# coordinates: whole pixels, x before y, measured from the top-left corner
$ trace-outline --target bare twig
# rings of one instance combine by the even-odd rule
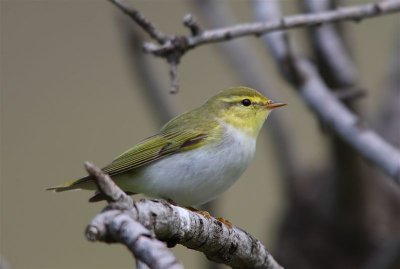
[[[150,37],[154,39],[160,44],[164,44],[170,37],[167,36],[156,28],[157,27],[142,14],[142,13],[135,9],[131,7],[123,0],[108,0],[116,6],[122,11],[136,22],[144,31],[148,33]]]
[[[341,8],[335,10],[323,12],[315,14],[307,14],[295,15],[286,17],[272,21],[252,23],[246,23],[224,28],[207,31],[201,31],[197,24],[191,21],[184,20],[184,25],[188,26],[191,30],[191,36],[167,36],[160,31],[138,11],[129,6],[121,0],[109,0],[129,16],[145,30],[157,43],[148,42],[143,45],[145,52],[161,57],[165,58],[170,65],[170,72],[172,81],[171,90],[172,94],[178,90],[176,71],[176,67],[179,63],[182,56],[189,50],[200,45],[209,43],[220,42],[243,36],[252,35],[258,36],[270,32],[286,29],[317,25],[339,21],[353,20],[358,22],[362,19],[400,11],[400,0],[387,0],[380,3],[354,6]]]
[[[365,158],[379,167],[400,185],[400,152],[396,148],[389,144],[373,131],[365,127],[357,116],[355,115],[340,102],[335,98],[319,76],[313,65],[307,60],[297,57],[292,51],[289,45],[287,37],[284,32],[280,32],[265,36],[264,38],[281,69],[283,76],[297,88],[305,101],[321,120]],[[279,16],[279,9],[276,8],[276,1],[270,0],[268,1],[254,1],[254,8],[257,18],[264,21]]]
[[[229,228],[214,218],[206,218],[201,215],[183,208],[172,205],[162,200],[140,200],[127,210],[126,203],[122,203],[123,210],[113,208],[120,208],[117,202],[95,217],[87,227],[86,236],[91,241],[98,240],[106,242],[120,242],[128,246],[131,252],[152,268],[181,268],[164,246],[157,243],[148,229],[151,229],[159,240],[166,241],[169,246],[173,246],[178,243],[188,247],[202,252],[210,259],[217,262],[226,264],[234,268],[250,268],[255,269],[259,268],[278,269],[282,268],[259,241],[246,232],[236,227]],[[126,195],[111,180],[107,175],[103,174],[101,170],[90,164],[86,164],[89,173],[94,177],[104,194],[110,194],[110,201],[125,201],[126,198],[120,199],[120,197]],[[163,263],[167,267],[151,267]]]
[[[146,98],[148,103],[152,104],[152,108],[153,108],[159,124],[162,125],[169,120],[178,114],[179,110],[179,106],[175,98],[168,93],[165,88],[165,83],[161,80],[159,76],[154,76],[154,69],[156,69],[154,58],[142,52],[142,48],[143,36],[140,30],[136,27],[132,27],[131,21],[120,16],[118,16],[119,25],[123,31],[123,37],[126,45],[127,57],[131,67],[131,71],[137,73],[137,77],[142,85],[141,89]]]
[[[200,34],[201,34],[202,30],[195,17],[191,14],[188,14],[184,16],[183,20],[183,24],[190,29],[192,36],[196,36]]]
[[[294,15],[272,20],[266,20],[263,22],[245,23],[228,27],[205,31],[199,35],[195,36],[186,37],[184,42],[177,44],[171,42],[167,42],[163,45],[159,45],[152,43],[146,43],[144,47],[146,52],[159,56],[164,57],[173,51],[180,50],[184,52],[195,47],[208,43],[220,42],[244,36],[253,35],[259,36],[270,32],[308,26],[320,25],[326,23],[330,23],[340,21],[359,21],[366,18],[387,14],[400,11],[400,1],[396,0],[388,0],[373,4],[358,5],[340,8],[333,10],[312,14],[304,14]]]
[[[170,93],[177,93],[179,89],[179,85],[177,73],[177,69],[179,62],[179,56],[178,58],[174,57],[170,57],[168,61],[168,62],[170,65],[170,70],[171,86]]]
[[[141,28],[160,44],[163,45],[171,43],[176,45],[181,44],[181,39],[176,37],[169,37],[157,29],[154,24],[147,19],[142,13],[135,9],[131,7],[123,0],[108,0],[115,5],[127,15],[135,21]],[[171,88],[170,93],[176,93],[179,87],[177,75],[177,67],[183,54],[180,49],[173,52],[169,52],[165,57],[170,66]],[[191,28],[195,24],[193,21]]]

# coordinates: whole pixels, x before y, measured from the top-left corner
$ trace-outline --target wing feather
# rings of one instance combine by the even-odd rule
[[[109,165],[103,168],[102,170],[112,176],[119,174],[124,172],[150,163],[172,154],[196,148],[202,145],[207,138],[207,134],[190,131],[178,131],[171,133],[161,133],[151,137],[143,141],[114,159],[114,161]]]

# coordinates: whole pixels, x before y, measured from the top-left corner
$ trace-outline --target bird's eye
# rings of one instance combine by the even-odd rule
[[[248,99],[244,99],[241,101],[242,105],[246,106],[250,106],[251,105],[251,101]]]

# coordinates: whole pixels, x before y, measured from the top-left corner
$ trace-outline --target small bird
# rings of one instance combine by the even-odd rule
[[[108,174],[122,190],[129,194],[141,193],[151,197],[163,198],[174,202],[179,205],[189,207],[201,205],[212,200],[225,191],[239,178],[248,166],[255,152],[257,137],[264,122],[272,110],[287,104],[274,102],[264,96],[256,90],[246,87],[234,87],[222,91],[212,97],[203,105],[176,117],[165,124],[158,133],[144,140],[114,159],[110,164],[104,167],[102,171]],[[58,192],[76,189],[96,190],[96,186],[91,175],[47,189]],[[106,199],[101,193],[96,193],[89,201],[97,201]]]

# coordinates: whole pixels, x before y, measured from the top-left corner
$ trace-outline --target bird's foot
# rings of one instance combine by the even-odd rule
[[[190,207],[186,207],[186,209],[191,210],[189,211],[195,212],[203,216],[207,219],[213,218],[212,217],[209,212],[205,211],[202,211],[197,209],[193,207],[188,206]]]
[[[192,207],[185,207],[189,210],[193,212],[195,212],[203,216],[207,219],[211,219],[212,217],[209,212],[205,211],[202,211]],[[218,217],[217,220],[223,224],[229,229],[230,229],[234,226],[233,225],[230,221],[225,219],[221,217]]]
[[[228,229],[232,229],[233,225],[230,221],[221,217],[218,217],[217,220],[224,224]]]

